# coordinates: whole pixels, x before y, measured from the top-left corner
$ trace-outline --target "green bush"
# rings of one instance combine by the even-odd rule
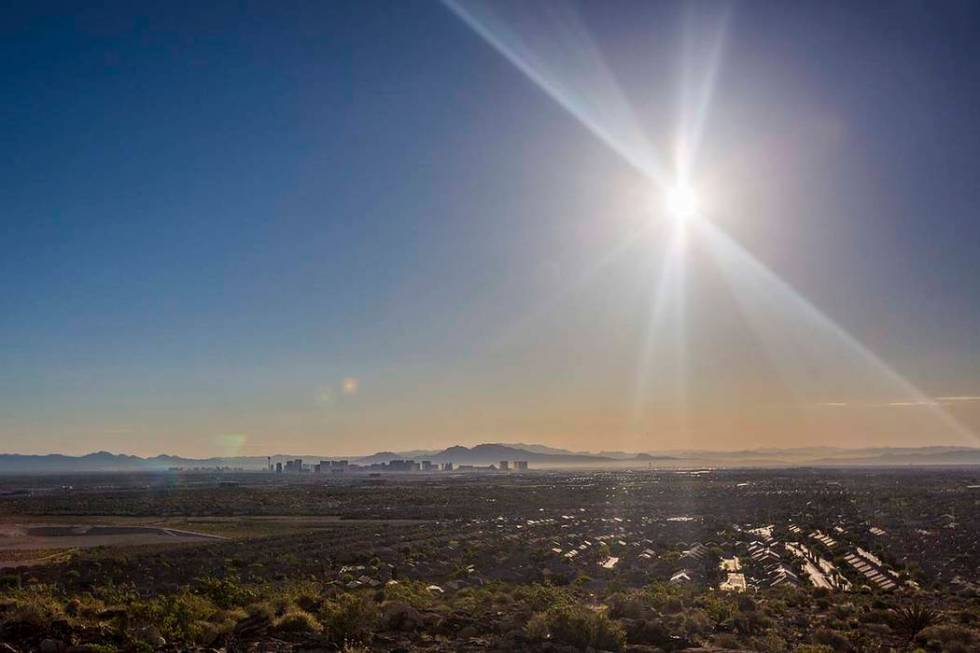
[[[288,612],[276,620],[274,627],[277,632],[282,633],[304,634],[321,632],[324,629],[314,616],[307,612],[297,609]]]
[[[524,603],[533,611],[541,611],[556,605],[570,605],[574,602],[574,598],[570,591],[559,587],[539,584],[517,586],[513,592],[513,598],[517,601]]]
[[[835,653],[831,647],[820,644],[805,644],[798,647],[794,651],[794,653]]]
[[[950,624],[928,626],[918,634],[916,639],[927,644],[940,646],[943,651],[960,650],[970,650],[970,646],[975,643],[974,632],[962,626]]]
[[[387,585],[385,588],[385,598],[391,600],[396,600],[403,601],[417,609],[425,609],[431,607],[434,602],[434,598],[431,592],[427,589],[427,584],[417,581],[403,581],[396,584]]]
[[[617,593],[609,597],[606,602],[609,608],[608,613],[611,618],[618,619],[622,618],[637,619],[641,619],[647,616],[651,611],[651,609],[644,598],[642,594],[635,592]]]
[[[52,587],[43,585],[34,585],[21,590],[14,590],[8,593],[9,600],[5,602],[4,619],[12,621],[23,621],[39,627],[45,627],[55,620],[64,618],[65,614],[64,607],[61,600],[55,595]]]
[[[909,641],[913,640],[919,632],[937,623],[940,617],[939,612],[917,602],[910,605],[900,607],[892,612],[892,626],[898,632],[906,636]]]
[[[327,637],[334,643],[340,646],[362,643],[368,640],[373,633],[379,619],[378,608],[365,594],[346,593],[324,602],[320,615]]]
[[[186,642],[196,642],[210,634],[210,629],[203,625],[218,609],[207,598],[185,591],[178,594],[160,597],[147,601],[133,602],[130,606],[131,623],[138,628],[142,626],[155,628],[167,641]]]
[[[700,602],[702,607],[712,621],[716,624],[721,624],[733,618],[736,612],[736,606],[731,598],[727,595],[711,594],[706,594]]]
[[[847,638],[842,633],[827,629],[819,629],[814,633],[813,638],[815,643],[827,646],[836,651],[849,651],[853,648]]]
[[[624,629],[605,614],[581,607],[556,606],[533,615],[526,628],[527,636],[537,640],[549,640],[583,649],[590,648],[617,651],[623,649],[626,640]]]
[[[773,632],[769,632],[764,636],[755,640],[753,649],[767,653],[782,653],[787,650],[787,642],[783,639]]]
[[[219,578],[207,576],[196,580],[195,585],[195,591],[199,594],[206,597],[217,606],[225,609],[245,606],[255,601],[258,597],[258,593],[255,588],[243,584],[236,578]]]
[[[741,646],[739,639],[735,636],[731,634],[721,634],[714,637],[712,642],[715,647],[726,649],[739,649]]]

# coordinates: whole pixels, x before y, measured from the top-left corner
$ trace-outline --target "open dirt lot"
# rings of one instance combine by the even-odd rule
[[[4,551],[17,550],[42,550],[95,547],[100,546],[132,546],[136,545],[199,542],[224,538],[219,536],[170,528],[142,526],[96,525],[88,524],[0,524],[0,559]]]

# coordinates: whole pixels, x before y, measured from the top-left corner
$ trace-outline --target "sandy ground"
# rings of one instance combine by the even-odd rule
[[[27,560],[18,555],[3,556],[5,551],[47,550],[84,548],[100,546],[134,546],[152,544],[172,544],[225,539],[220,536],[179,529],[151,526],[31,523],[0,523],[0,568],[28,564],[41,561]]]
[[[316,531],[320,529],[373,524],[412,524],[421,522],[409,519],[381,520],[344,520],[336,516],[301,516],[167,517],[155,518],[106,515],[102,516],[4,515],[0,517],[0,569],[56,562],[68,555],[75,549],[102,546],[124,547],[195,543]]]

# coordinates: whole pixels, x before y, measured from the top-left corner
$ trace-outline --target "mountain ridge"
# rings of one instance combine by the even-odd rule
[[[383,451],[366,456],[330,456],[273,454],[273,462],[299,458],[309,461],[344,458],[355,464],[385,463],[398,459],[428,460],[439,463],[487,465],[502,461],[526,460],[534,466],[599,465],[621,466],[630,463],[661,464],[675,467],[692,466],[775,466],[816,466],[820,467],[875,466],[980,465],[980,448],[947,446],[905,447],[876,447],[849,449],[828,447],[773,448],[724,452],[698,451],[644,452],[603,451],[599,453],[577,452],[543,445],[484,443],[470,447],[455,445],[441,450]],[[37,473],[135,471],[164,471],[172,467],[239,467],[253,470],[264,469],[267,463],[266,456],[239,456],[192,458],[163,453],[148,457],[104,451],[97,451],[77,456],[56,453],[46,454],[0,453],[0,473]]]

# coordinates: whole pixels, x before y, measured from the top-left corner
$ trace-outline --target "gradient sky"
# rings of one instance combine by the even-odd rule
[[[290,453],[352,454],[494,441],[537,442],[576,449],[750,448],[775,446],[976,444],[980,423],[980,106],[980,10],[974,2],[780,3],[597,3],[560,11],[527,3],[463,6],[554,84],[602,107],[629,106],[636,121],[632,132],[610,111],[599,126],[671,162],[680,123],[693,120],[685,99],[719,53],[693,179],[709,231],[691,230],[675,280],[661,284],[674,226],[664,219],[660,189],[445,5],[436,2],[23,4],[5,8],[0,29],[0,450],[25,453],[111,451],[194,455]],[[666,293],[659,319],[650,320],[658,292]],[[895,376],[853,343],[861,343],[896,372]]]

